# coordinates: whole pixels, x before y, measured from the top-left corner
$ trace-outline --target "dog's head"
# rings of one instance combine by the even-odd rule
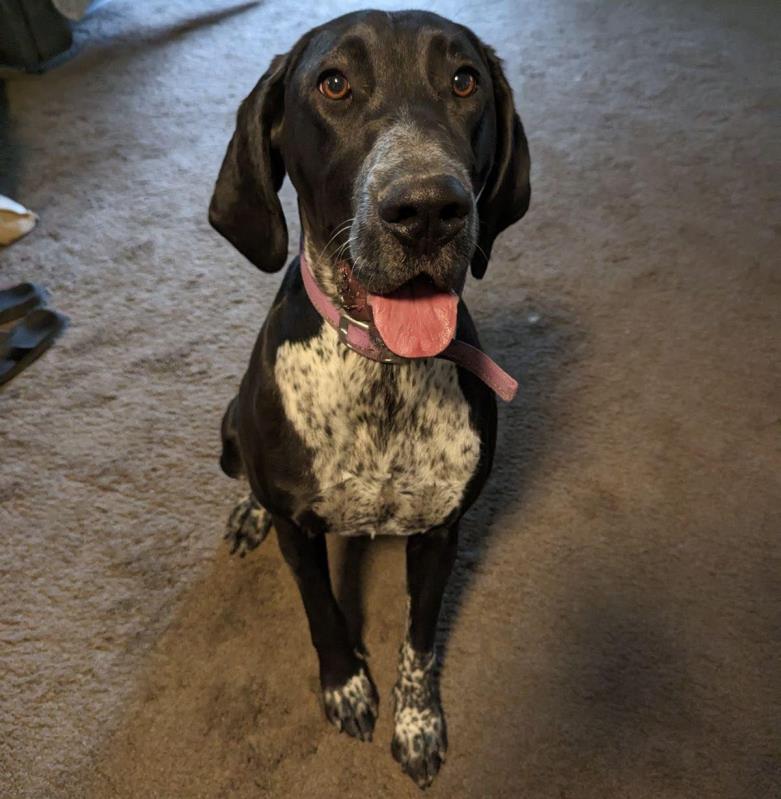
[[[301,220],[313,268],[324,287],[337,285],[337,264],[347,262],[362,285],[373,295],[388,295],[413,280],[430,282],[435,290],[461,292],[469,263],[476,278],[483,277],[496,235],[525,214],[530,196],[528,147],[523,127],[514,107],[512,93],[495,53],[467,29],[431,13],[363,11],[346,15],[308,32],[287,55],[278,56],[239,109],[236,129],[223,162],[210,207],[210,223],[258,267],[271,273],[283,267],[287,253],[287,228],[277,193],[287,172],[298,193]]]

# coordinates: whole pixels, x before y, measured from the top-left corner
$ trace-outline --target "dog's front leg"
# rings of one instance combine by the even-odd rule
[[[357,655],[344,617],[334,597],[329,575],[326,543],[323,534],[311,536],[289,520],[274,516],[273,520],[281,550],[297,581],[309,623],[311,638],[319,659],[320,677],[326,716],[338,729],[362,740],[371,740],[378,709],[377,693],[364,660]]]
[[[445,587],[455,559],[457,546],[457,524],[450,528],[438,528],[425,533],[411,536],[407,542],[407,578],[409,597],[409,610],[407,634],[400,650],[397,681],[393,690],[395,723],[391,752],[406,773],[422,788],[429,786],[445,758],[447,744],[445,723],[440,701],[434,646],[437,621]]]

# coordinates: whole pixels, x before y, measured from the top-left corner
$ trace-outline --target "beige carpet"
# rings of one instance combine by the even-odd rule
[[[780,795],[781,449],[779,237],[779,4],[673,0],[620,3],[508,0],[502,2],[426,4],[470,24],[504,56],[531,141],[534,192],[531,212],[498,243],[486,280],[467,292],[487,347],[522,380],[520,399],[500,411],[501,438],[493,480],[466,522],[459,567],[448,601],[443,692],[450,727],[450,757],[429,796],[553,799],[666,799]],[[365,636],[383,703],[374,744],[360,744],[327,728],[318,704],[316,666],[298,596],[272,538],[244,562],[229,558],[221,541],[224,518],[241,488],[218,473],[218,426],[279,279],[259,274],[208,228],[205,211],[237,106],[269,61],[312,24],[355,5],[273,2],[231,9],[224,1],[115,1],[77,27],[79,53],[50,74],[9,77],[0,98],[1,190],[40,213],[39,227],[0,255],[0,281],[36,280],[46,284],[73,325],[53,350],[0,393],[0,790],[3,799],[237,797],[415,797],[419,793],[390,759],[390,691],[404,615],[403,552],[393,540],[350,552],[340,584],[352,596],[364,564]]]

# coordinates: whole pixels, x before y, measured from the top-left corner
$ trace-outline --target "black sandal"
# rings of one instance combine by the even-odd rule
[[[30,311],[44,304],[47,296],[45,291],[42,287],[26,282],[0,291],[0,324],[15,320],[26,315]]]
[[[42,355],[51,345],[64,329],[67,324],[67,317],[51,310],[38,308],[32,311],[18,324],[8,332],[0,333],[0,386],[9,381]]]

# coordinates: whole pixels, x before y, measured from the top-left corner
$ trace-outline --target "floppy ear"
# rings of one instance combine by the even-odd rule
[[[285,265],[288,239],[286,223],[277,193],[284,181],[285,167],[281,152],[274,140],[282,122],[284,110],[284,86],[289,56],[283,55],[274,58],[268,70],[239,107],[235,131],[230,142],[217,179],[209,209],[209,220],[212,226],[263,272],[276,272]]]
[[[530,198],[530,159],[527,141],[521,121],[515,110],[511,88],[504,74],[501,63],[492,48],[484,45],[483,49],[492,79],[496,118],[496,147],[493,166],[478,202],[480,225],[478,240],[479,247],[476,251],[471,264],[472,274],[480,280],[485,273],[494,241],[498,234],[522,217],[528,209]]]

